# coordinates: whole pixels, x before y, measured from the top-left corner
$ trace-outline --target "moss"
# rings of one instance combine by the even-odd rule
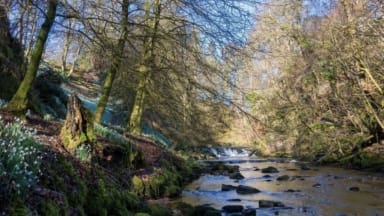
[[[133,216],[152,216],[150,214],[146,213],[139,212],[141,213],[137,213]]]
[[[147,208],[148,213],[152,216],[167,216],[172,215],[172,213],[170,209],[164,206],[158,205],[160,204],[149,204]]]
[[[171,198],[179,196],[182,191],[181,187],[175,185],[171,185],[167,187],[166,187],[164,195]]]
[[[195,214],[195,208],[191,205],[190,205],[182,202],[178,202],[173,204],[172,203],[171,208],[179,211],[182,213],[179,215],[188,216],[194,216]]]
[[[379,170],[384,168],[384,156],[380,156],[375,154],[373,154],[366,152],[362,152],[357,156],[352,159],[352,162],[354,165],[359,167],[365,169]]]
[[[139,177],[135,176],[132,178],[132,182],[131,191],[138,196],[143,197],[145,194],[145,187],[144,183]]]
[[[166,170],[162,169],[158,170],[156,173],[155,177],[152,178],[149,183],[150,188],[149,195],[152,198],[158,198],[163,196],[167,196],[174,197],[180,194],[181,190],[180,188],[181,184],[181,178],[178,172],[177,172],[173,169],[171,168]]]
[[[101,178],[97,183],[96,185],[93,185],[93,190],[90,190],[87,196],[87,202],[86,200],[85,210],[87,214],[92,215],[108,215],[108,195],[105,186],[104,182]]]
[[[9,210],[9,215],[12,216],[24,216],[29,214],[29,210],[28,208],[23,201],[19,199],[14,199],[16,200],[12,200],[11,203]]]
[[[54,162],[45,163],[44,171],[45,175],[42,177],[41,182],[44,186],[52,190],[57,191],[63,193],[68,201],[68,205],[74,207],[79,207],[80,210],[85,203],[88,191],[86,183],[82,178],[80,174],[79,170],[75,169],[71,161],[66,158],[62,156],[58,156]]]
[[[40,205],[40,209],[39,214],[42,215],[56,216],[65,215],[60,211],[60,207],[56,205],[53,201],[49,200],[47,200]]]

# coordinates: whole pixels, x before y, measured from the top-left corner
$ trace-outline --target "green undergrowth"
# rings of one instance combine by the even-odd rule
[[[26,169],[28,173],[36,173],[36,180],[26,187],[23,193],[17,194],[17,186],[23,182],[23,175],[18,182],[6,175],[0,175],[1,181],[0,197],[4,198],[1,203],[0,215],[129,215],[143,215],[161,216],[173,215],[175,210],[183,215],[189,215],[194,216],[194,208],[190,206],[188,208],[182,205],[171,206],[145,203],[147,199],[159,199],[165,197],[175,198],[181,194],[183,186],[198,177],[201,172],[200,164],[193,160],[179,157],[168,151],[164,151],[159,160],[150,165],[145,163],[145,153],[132,149],[131,145],[127,140],[105,127],[103,132],[97,129],[95,133],[111,142],[106,146],[102,146],[102,153],[81,149],[75,154],[59,153],[47,146],[43,146],[34,141],[34,134],[23,128],[20,122],[16,122],[14,127],[10,127],[10,124],[0,127],[1,145],[8,147],[0,150],[9,155],[7,151],[16,151],[13,146],[23,151],[28,150],[32,152],[25,155],[24,159],[19,157],[20,163],[27,160],[30,165],[39,165],[30,170]],[[2,157],[1,170],[6,169],[11,170],[15,164],[6,162]],[[89,156],[83,152],[91,153],[92,159],[87,161],[81,158]],[[3,190],[6,186],[11,193],[6,194]],[[3,180],[7,180],[8,184],[4,186]],[[40,148],[32,148],[30,143]],[[16,196],[8,196],[13,193]],[[106,160],[110,156],[111,160]],[[11,173],[7,171],[3,173]]]
[[[154,169],[152,173],[149,177],[137,176],[138,175],[133,176],[132,181],[132,192],[138,196],[144,198],[157,199],[163,197],[168,197],[172,198],[176,197],[180,195],[185,184],[190,182],[198,177],[201,169],[200,165],[195,162],[191,160],[184,160],[177,158],[172,159],[168,158],[168,160],[163,159],[159,162],[159,166],[152,169]]]
[[[133,215],[139,208],[139,201],[138,197],[125,188],[121,187],[122,183],[118,181],[114,180],[115,176],[112,176],[99,167],[87,164],[83,164],[58,154],[46,160],[43,168],[44,174],[41,179],[41,186],[56,194],[54,197],[46,197],[39,201],[37,210],[40,215],[70,215],[74,213],[78,215]]]

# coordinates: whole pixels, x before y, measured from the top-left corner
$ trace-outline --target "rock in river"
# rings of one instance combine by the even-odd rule
[[[350,187],[349,190],[351,191],[355,191],[356,192],[360,190],[359,187]]]
[[[242,212],[244,208],[242,205],[225,205],[227,206],[223,206],[222,209],[224,211],[228,213]]]
[[[263,200],[259,200],[259,208],[266,208],[281,207],[285,207],[285,205],[283,203],[276,201]]]
[[[248,208],[250,209],[244,209],[242,213],[242,216],[256,216],[256,209],[254,209]]]
[[[222,183],[221,190],[224,191],[236,190],[238,188],[236,186],[223,184]]]
[[[219,210],[213,209],[215,208],[208,206],[210,205],[199,205],[201,206],[196,206],[195,209],[195,213],[196,215],[217,216],[221,216],[221,212]]]
[[[285,181],[289,180],[290,177],[288,175],[285,175],[277,177],[277,179],[275,180],[280,181]]]
[[[241,202],[241,199],[229,199],[226,201],[231,202]]]
[[[270,166],[265,168],[264,168],[260,171],[263,173],[278,173],[279,171],[274,167]]]
[[[239,172],[235,172],[237,173],[231,174],[230,177],[229,175],[230,179],[236,179],[237,180],[244,179],[244,176]]]
[[[257,189],[252,187],[243,185],[239,185],[236,189],[236,192],[239,194],[251,194],[258,193],[261,191]]]

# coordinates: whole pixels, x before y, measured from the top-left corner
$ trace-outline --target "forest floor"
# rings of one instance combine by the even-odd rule
[[[126,213],[115,213],[116,209],[121,208],[114,203],[127,202],[122,208],[127,208],[130,213],[145,212],[151,215],[174,215],[168,212],[176,207],[164,207],[170,203],[168,197],[176,197],[180,195],[183,186],[198,176],[191,168],[191,164],[186,163],[184,159],[165,149],[147,137],[137,137],[126,133],[121,136],[132,146],[129,153],[136,152],[134,156],[125,154],[125,147],[102,135],[96,135],[96,145],[92,154],[92,160],[88,162],[83,162],[65,149],[60,138],[60,133],[63,122],[59,120],[45,120],[36,115],[28,115],[23,121],[24,127],[35,132],[34,139],[44,147],[44,154],[40,168],[42,172],[40,179],[34,190],[30,192],[28,196],[23,198],[15,195],[12,199],[2,200],[2,195],[0,190],[0,213],[8,212],[10,215],[15,214],[22,209],[28,209],[29,213],[34,211],[41,215],[52,215],[54,210],[60,209],[60,215],[94,215],[93,210],[87,208],[91,205],[95,205],[94,202],[99,201],[98,205],[109,214],[126,215]],[[17,117],[10,113],[0,110],[1,118],[4,124],[16,122]],[[93,194],[92,190],[97,190],[105,191],[104,187],[109,189],[107,195]],[[130,166],[125,165],[126,157],[134,158]],[[134,194],[134,201],[128,201],[130,194]],[[78,194],[73,196],[74,189]],[[118,199],[114,201],[107,201],[106,196],[109,200]],[[81,199],[81,204],[76,203]],[[156,213],[159,211],[164,213]]]

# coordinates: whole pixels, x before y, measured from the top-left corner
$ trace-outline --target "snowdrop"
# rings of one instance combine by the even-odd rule
[[[13,123],[6,123],[5,125],[0,115],[0,175],[4,181],[7,193],[18,194],[22,196],[26,194],[30,188],[34,186],[38,181],[39,177],[41,175],[40,166],[42,158],[38,144],[34,138],[36,131],[25,128],[23,120],[16,119]]]

